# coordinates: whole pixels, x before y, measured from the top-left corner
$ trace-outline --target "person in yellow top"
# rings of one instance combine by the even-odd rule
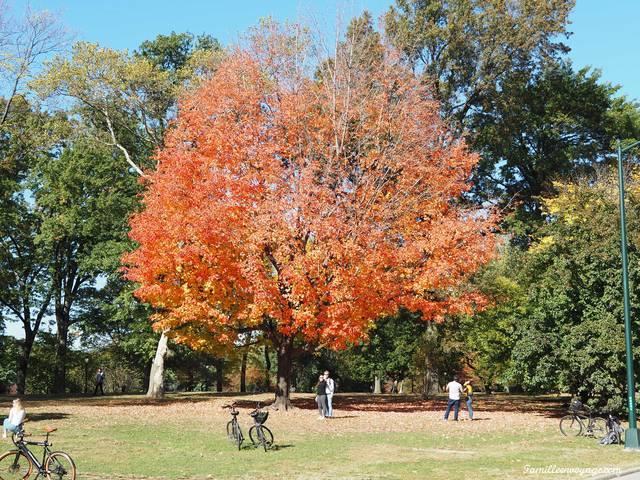
[[[473,421],[473,390],[472,381],[468,380],[463,384],[464,392],[467,398],[466,403],[470,420]]]

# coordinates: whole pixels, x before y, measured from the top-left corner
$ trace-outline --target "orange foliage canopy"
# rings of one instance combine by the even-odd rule
[[[483,299],[474,293],[462,293],[456,288],[494,252],[493,218],[487,211],[464,208],[458,200],[469,188],[468,177],[479,158],[451,134],[426,86],[387,48],[373,65],[349,61],[349,51],[339,51],[334,60],[316,64],[312,75],[299,59],[300,53],[270,40],[253,47],[235,50],[224,60],[215,74],[182,100],[175,126],[168,134],[165,148],[158,153],[159,168],[150,175],[142,211],[131,218],[131,236],[140,246],[125,257],[128,278],[140,283],[136,296],[161,309],[155,320],[158,327],[169,328],[177,339],[205,349],[208,342],[232,343],[238,332],[256,329],[336,348],[361,339],[377,316],[394,313],[399,306],[422,311],[425,320],[442,319],[445,314],[468,312]]]

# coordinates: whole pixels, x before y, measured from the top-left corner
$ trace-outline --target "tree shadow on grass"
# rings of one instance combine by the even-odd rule
[[[147,397],[143,394],[135,394],[92,396],[83,395],[77,396],[29,396],[24,400],[34,407],[49,406],[94,406],[98,407],[113,406],[124,406],[169,405],[183,403],[198,403],[207,402],[218,399],[233,398],[254,395],[249,393],[227,392],[181,392],[177,393],[168,393],[163,399],[156,399]],[[6,402],[8,403],[16,397],[6,397],[0,396],[0,403]],[[255,401],[251,402],[255,405]]]
[[[272,446],[268,449],[271,450],[276,451],[288,448],[291,448],[295,446],[291,444],[284,444],[282,445],[276,444]]]
[[[275,444],[269,447],[268,447],[267,451],[276,451],[294,447],[294,445],[292,444]],[[250,442],[243,444],[242,448],[240,449],[245,450],[250,450],[261,449],[263,448],[261,444],[256,444],[258,445],[253,444]]]
[[[336,394],[333,398],[333,407],[335,411],[352,412],[360,411],[409,413],[430,411],[444,412],[448,400],[443,394],[425,400],[421,395],[399,395],[383,394],[379,395],[367,394]],[[474,409],[485,411],[512,412],[517,413],[534,413],[554,418],[559,418],[565,414],[568,406],[568,398],[553,396],[537,396],[502,394],[475,394],[474,399]],[[295,408],[306,410],[317,410],[317,405],[313,397],[299,397],[292,399],[292,403]],[[466,410],[463,403],[461,407],[461,412]]]
[[[65,413],[55,412],[46,412],[42,413],[27,413],[27,421],[28,419],[27,425],[32,422],[37,422],[55,420],[60,420],[68,418],[70,415]]]
[[[111,395],[96,397],[81,396],[77,397],[27,397],[28,404],[35,407],[50,406],[94,406],[98,407],[121,406],[162,406],[183,403],[187,404],[209,402],[216,400],[223,400],[227,403],[235,402],[238,408],[254,409],[259,402],[265,409],[269,407],[274,398],[272,393],[262,393],[258,394],[233,392],[196,392],[192,393],[171,393],[162,399],[152,399],[142,395]],[[400,413],[429,412],[444,412],[447,401],[446,395],[440,394],[426,399],[418,394],[381,394],[377,395],[365,393],[337,393],[333,399],[333,407],[338,412],[396,412]],[[476,393],[474,397],[474,409],[486,412],[534,413],[553,418],[559,418],[566,414],[570,400],[567,396],[545,395],[536,396],[532,395],[495,393],[491,394]],[[305,410],[317,410],[317,405],[312,394],[293,394],[291,401],[294,408]],[[12,397],[0,397],[0,403],[5,399],[9,402]],[[461,406],[462,411],[466,410],[463,402]]]

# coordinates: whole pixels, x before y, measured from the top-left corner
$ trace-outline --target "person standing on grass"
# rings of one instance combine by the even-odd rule
[[[101,395],[105,396],[104,395],[104,391],[103,387],[105,378],[105,374],[102,368],[99,368],[96,375],[95,382],[94,396],[98,394],[98,389],[100,389]]]
[[[464,383],[464,391],[466,395],[466,403],[468,411],[469,420],[473,421],[473,391],[472,382],[473,381],[469,380]]]
[[[327,406],[326,383],[325,378],[322,373],[319,377],[318,382],[316,386],[316,394],[317,392],[316,400],[318,407],[319,415],[318,419],[324,419],[327,414]]]
[[[458,381],[457,375],[454,375],[453,380],[447,384],[445,389],[448,393],[448,401],[446,409],[444,416],[444,421],[448,421],[448,419],[452,406],[454,409],[454,421],[458,421],[458,417],[460,404],[460,398],[463,391],[463,387]]]
[[[332,400],[335,390],[335,384],[334,380],[330,377],[330,373],[328,370],[324,372],[324,376],[326,384],[327,409],[327,411],[325,416],[329,418],[333,416]]]
[[[4,419],[3,424],[3,433],[2,438],[5,439],[7,438],[7,432],[9,431],[13,433],[17,431],[20,425],[24,422],[26,415],[24,408],[20,399],[17,398],[13,400],[12,407],[10,410],[8,418]]]

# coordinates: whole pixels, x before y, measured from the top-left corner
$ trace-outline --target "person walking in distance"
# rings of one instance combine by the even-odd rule
[[[464,391],[466,395],[466,403],[468,411],[469,418],[472,422],[474,413],[473,410],[473,389],[472,382],[473,381],[469,380],[464,383]]]
[[[327,409],[327,411],[325,416],[329,418],[333,416],[332,400],[335,390],[335,384],[334,380],[330,377],[330,373],[327,369],[324,373],[324,376],[326,384]]]
[[[448,419],[452,406],[454,409],[454,421],[458,421],[458,417],[460,404],[460,398],[463,391],[463,387],[458,381],[458,377],[454,374],[453,380],[447,384],[446,388],[445,388],[448,393],[448,401],[446,409],[444,416],[444,421],[448,421]]]
[[[103,387],[105,378],[105,374],[102,368],[99,368],[96,375],[95,379],[95,383],[94,396],[97,395],[99,389],[101,393],[101,395],[104,395],[104,389]]]

